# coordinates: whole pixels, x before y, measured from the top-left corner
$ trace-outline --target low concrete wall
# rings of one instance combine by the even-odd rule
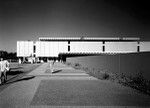
[[[109,70],[107,71],[111,73],[122,74],[122,73],[128,76],[134,76],[138,74],[136,73],[142,72],[144,77],[145,78],[150,80],[150,53],[144,52],[146,53],[141,53],[123,54],[109,55],[104,54],[96,56],[91,56],[73,57],[67,58],[67,62],[75,63],[79,63],[80,64],[84,67],[88,67],[90,69],[94,68],[95,69],[100,69],[98,70],[104,69]]]

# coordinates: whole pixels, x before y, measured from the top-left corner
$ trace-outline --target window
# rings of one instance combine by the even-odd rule
[[[137,46],[137,52],[140,52],[140,46]]]
[[[70,46],[68,46],[68,51],[70,51]]]
[[[70,41],[68,41],[68,44],[70,44]]]
[[[103,48],[103,53],[105,50],[105,46],[103,46],[102,50]]]
[[[36,46],[34,44],[33,49],[34,54],[36,51]]]
[[[105,44],[105,41],[103,41],[103,44]]]

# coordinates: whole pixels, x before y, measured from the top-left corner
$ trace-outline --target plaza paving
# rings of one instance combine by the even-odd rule
[[[140,93],[136,90],[126,87],[120,85],[106,80],[99,80],[91,76],[90,76],[83,71],[79,70],[76,70],[72,68],[60,63],[56,63],[53,68],[55,72],[51,74],[51,70],[48,63],[47,63],[42,64],[42,65],[23,77],[20,81],[13,83],[1,92],[0,93],[0,108],[42,108],[40,107],[49,108],[55,108],[53,107],[59,108],[63,107],[66,108],[66,107],[70,108],[75,107],[73,108],[79,107],[83,108],[87,107],[89,108],[94,107],[92,108],[99,107],[118,107],[118,108],[127,106],[128,107],[149,107],[150,105],[150,96],[145,95],[141,93]]]

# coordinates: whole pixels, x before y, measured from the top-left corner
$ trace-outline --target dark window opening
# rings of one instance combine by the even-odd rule
[[[103,53],[105,50],[105,46],[103,46]]]
[[[68,41],[68,44],[70,44],[70,41]]]
[[[140,52],[140,46],[137,46],[137,52]]]
[[[103,41],[103,44],[105,44],[105,41]]]
[[[34,54],[36,51],[36,46],[34,45],[33,50]]]
[[[68,51],[70,51],[70,46],[68,46]]]

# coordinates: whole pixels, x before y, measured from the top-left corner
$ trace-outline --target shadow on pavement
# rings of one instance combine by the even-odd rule
[[[53,73],[58,73],[63,70],[54,70],[55,71],[51,73],[55,74]]]
[[[35,76],[27,76],[27,77],[19,79],[12,81],[9,82],[9,81],[4,84],[9,84],[21,81],[29,80],[35,78]]]
[[[16,82],[20,81],[29,80],[35,78],[35,76],[28,76],[28,77],[16,80]]]
[[[56,70],[54,69],[52,73],[55,74],[53,73],[58,73],[62,71],[60,68],[60,70]],[[51,73],[51,69],[48,69],[44,72],[47,73]]]
[[[20,66],[21,67],[17,67],[11,68],[11,70],[20,69],[24,68]]]
[[[6,75],[15,75],[25,73],[22,71],[11,71],[6,73],[8,74]]]

